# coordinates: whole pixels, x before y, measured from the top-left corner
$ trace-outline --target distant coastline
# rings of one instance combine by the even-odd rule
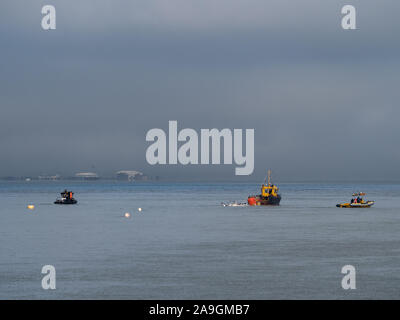
[[[145,179],[121,179],[114,176],[100,176],[96,178],[82,178],[74,176],[62,176],[55,178],[43,178],[28,176],[4,176],[0,178],[0,182],[57,182],[67,181],[82,182],[98,182],[107,181],[111,182],[144,183],[152,183],[156,182],[163,183],[207,183],[211,184],[226,183],[244,184],[249,183],[260,183],[260,179],[255,178],[251,179],[212,179],[214,180],[198,178],[194,179],[192,178],[178,177],[174,178],[155,176],[149,176]],[[279,184],[400,184],[400,180],[368,180],[350,179],[326,180],[328,179],[320,180],[305,180],[300,179],[296,180],[279,179]]]
[[[122,171],[118,171],[116,174],[108,176],[102,176],[96,173],[92,172],[80,172],[73,175],[69,175],[63,176],[59,174],[51,175],[40,175],[36,176],[30,175],[6,176],[0,177],[0,180],[5,181],[24,181],[28,182],[33,181],[88,181],[107,180],[130,181],[157,181],[160,179],[159,176],[150,176],[143,173],[139,171],[127,170]]]

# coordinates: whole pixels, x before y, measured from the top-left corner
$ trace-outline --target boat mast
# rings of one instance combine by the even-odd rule
[[[271,184],[271,171],[272,170],[268,169],[268,186],[272,185]]]

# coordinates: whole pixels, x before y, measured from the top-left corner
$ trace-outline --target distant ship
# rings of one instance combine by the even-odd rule
[[[265,205],[279,205],[281,198],[282,197],[278,194],[279,188],[271,183],[271,170],[268,170],[268,184],[266,180],[265,182],[261,188],[261,194],[259,195],[250,195],[248,198],[248,205],[252,206]]]

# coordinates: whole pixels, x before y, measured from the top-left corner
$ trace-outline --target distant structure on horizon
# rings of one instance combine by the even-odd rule
[[[101,176],[94,172],[79,172],[72,175],[67,176],[63,176],[59,174],[50,175],[28,176],[8,176],[0,177],[0,180],[11,181],[31,181],[35,180],[48,181],[71,180],[79,180],[90,181],[102,179],[107,180],[115,180],[116,179],[122,181],[159,181],[159,176],[148,176],[142,172],[134,170],[122,170],[117,172],[113,175]]]
[[[83,180],[98,180],[99,178],[98,174],[97,173],[87,172],[83,172],[81,173],[77,173],[76,172],[75,177]]]
[[[49,180],[53,181],[56,180],[60,180],[61,176],[57,174],[55,175],[51,175],[53,176],[48,175],[44,175],[38,176],[38,180]]]
[[[148,177],[141,172],[132,170],[121,170],[123,171],[118,171],[116,174],[116,176],[118,180],[131,181],[144,181],[148,180]]]

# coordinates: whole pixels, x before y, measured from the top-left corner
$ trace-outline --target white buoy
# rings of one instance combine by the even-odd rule
[[[130,218],[131,216],[131,214],[127,212],[127,213],[124,214],[125,218]]]
[[[139,207],[138,210],[140,213],[142,210],[142,208]]]

